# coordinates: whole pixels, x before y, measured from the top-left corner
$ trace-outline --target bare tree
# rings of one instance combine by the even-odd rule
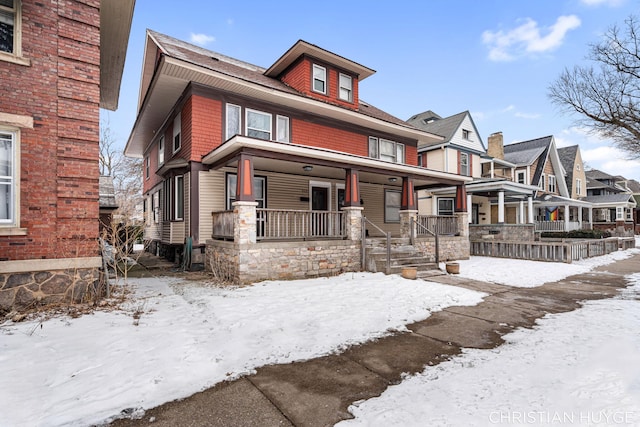
[[[136,218],[138,208],[142,200],[142,160],[124,156],[122,148],[117,142],[111,130],[108,117],[103,119],[100,128],[100,148],[99,152],[100,168],[100,174],[113,177],[116,200],[119,207],[115,215],[120,217],[127,223],[132,221]]]
[[[640,158],[640,42],[638,38],[640,27],[636,18],[631,16],[625,20],[623,29],[616,26],[609,28],[599,43],[590,45],[590,51],[587,58],[595,64],[591,66],[576,66],[572,69],[565,69],[556,81],[549,86],[549,95],[551,101],[566,112],[579,114],[580,118],[576,120],[576,124],[592,132],[609,139],[619,148],[627,153],[632,158]]]

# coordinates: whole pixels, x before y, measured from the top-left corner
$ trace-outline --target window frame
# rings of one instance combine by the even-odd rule
[[[527,184],[526,174],[526,170],[516,170],[515,177],[515,182],[521,184]],[[522,177],[522,182],[520,182],[520,177]]]
[[[549,193],[555,193],[556,191],[556,179],[555,175],[549,174],[548,177],[547,182],[548,180],[548,189]]]
[[[400,215],[402,194],[401,190],[385,188],[384,193],[384,223],[400,223]],[[397,205],[393,204],[394,205],[390,204],[387,198],[389,194],[398,194],[398,201]],[[388,209],[394,209],[394,213],[397,207],[397,219],[393,218],[389,218]]]
[[[353,103],[353,77],[344,73],[339,73],[338,82],[338,99],[348,102]],[[343,78],[348,79],[348,86],[343,86]],[[347,96],[343,98],[342,94],[343,88],[347,92]]]
[[[227,172],[225,178],[225,209],[229,211],[229,210],[233,210],[233,203],[236,199],[235,197],[235,193],[237,182],[237,173],[233,172]],[[262,175],[254,175],[254,188],[256,188],[255,183],[257,181],[262,181],[262,185],[263,191],[262,197],[258,197],[258,195],[256,195],[257,208],[266,208],[267,204],[267,177]],[[235,178],[236,184],[231,184],[231,178]],[[231,190],[233,190],[233,194],[231,194]]]
[[[159,210],[161,198],[160,195],[160,189],[157,190],[157,191],[152,194],[152,218],[154,223],[157,224],[159,223]]]
[[[145,180],[149,180],[150,178],[150,156],[148,153],[145,157],[145,162],[144,160],[145,166]]]
[[[370,158],[374,158],[382,161],[386,161],[392,163],[401,164],[405,164],[406,153],[405,144],[379,137],[369,136],[368,141],[368,153]],[[382,157],[381,142],[393,144],[393,160],[383,159]],[[403,157],[399,162],[398,157]],[[385,157],[389,157],[389,155],[385,155]]]
[[[174,119],[173,124],[173,137],[172,142],[173,154],[177,153],[181,148],[181,113],[178,113]],[[177,145],[175,144],[177,140]]]
[[[579,196],[582,194],[582,181],[580,178],[576,178],[576,187],[575,185],[576,191],[576,195]]]
[[[460,154],[459,163],[459,174],[463,176],[470,176],[471,172],[470,165],[470,155],[469,153],[460,151],[459,154]],[[463,159],[466,159],[466,165],[463,160]]]
[[[0,177],[0,185],[6,185],[9,187],[8,214],[9,218],[5,219],[0,219],[0,228],[15,228],[19,227],[20,209],[20,151],[19,143],[20,137],[20,131],[13,129],[7,129],[0,127],[0,134],[8,135],[11,146],[9,153],[10,161],[11,175],[7,175]]]
[[[462,129],[462,138],[465,140],[470,141],[471,131],[470,131],[466,129]]]
[[[174,180],[174,189],[175,187],[174,195],[175,193],[174,202],[174,213],[173,218],[175,221],[179,221],[184,220],[184,175],[176,175],[173,180]],[[179,180],[182,183],[179,186]]]
[[[22,65],[30,65],[30,61],[23,57],[22,46],[22,4],[21,0],[15,0],[13,3],[13,7],[9,7],[0,5],[0,11],[13,15],[13,43],[12,52],[0,51],[0,60],[16,63]]]
[[[281,142],[290,143],[290,120],[288,116],[278,115],[277,113],[276,118],[276,141]],[[285,133],[282,139],[280,136],[281,130],[284,130]],[[287,124],[281,125],[281,121]]]
[[[440,216],[453,216],[455,211],[455,202],[454,198],[443,197],[437,199],[437,215]],[[442,209],[440,203],[442,202],[446,202],[451,203],[451,209]],[[451,213],[442,213],[442,211],[449,212]]]
[[[158,166],[160,166],[164,164],[164,154],[165,146],[164,135],[161,135],[158,140]]]
[[[312,78],[311,87],[312,91],[320,94],[327,95],[328,89],[328,75],[327,68],[323,66],[314,63],[312,66]],[[315,70],[321,70],[324,75],[322,79],[316,77]],[[316,81],[323,82],[323,90],[316,89]]]
[[[260,139],[269,141],[273,140],[273,114],[262,111],[249,108],[245,108],[245,135],[251,138]],[[269,124],[269,128],[268,132],[264,130],[257,128],[252,128],[250,129],[259,132],[264,132],[269,134],[269,138],[262,138],[255,136],[248,135],[250,130],[249,123],[249,114],[252,113],[268,116],[269,118],[268,122]]]
[[[242,135],[242,107],[236,104],[228,103],[227,102],[225,110],[226,114],[225,121],[226,121],[225,126],[225,131],[226,141],[236,135]],[[238,119],[237,128],[235,132],[230,129],[230,120],[229,122],[230,114],[230,110],[236,111]]]
[[[545,191],[546,191],[546,181],[545,176],[547,176],[543,173],[542,173],[540,178],[539,185],[540,190]]]

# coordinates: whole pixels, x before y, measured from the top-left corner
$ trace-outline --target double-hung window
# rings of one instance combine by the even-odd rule
[[[545,191],[546,187],[545,186],[545,175],[543,174],[541,174],[539,185],[539,188],[544,191]]]
[[[182,220],[184,217],[184,175],[179,175],[175,177],[175,205],[174,220]]]
[[[276,140],[280,142],[290,142],[289,127],[289,117],[277,115],[276,120]]]
[[[160,136],[159,140],[158,141],[158,165],[162,165],[164,162],[164,136]]]
[[[10,132],[0,131],[0,225],[17,225],[17,205],[16,200],[18,192],[16,174],[18,169],[16,159],[17,152],[16,145],[16,133]]]
[[[181,113],[177,113],[179,114],[175,117],[173,124],[173,151],[174,153],[181,149]]]
[[[272,140],[272,118],[271,114],[262,112],[256,110],[246,109],[246,136],[267,140]]]
[[[452,198],[439,198],[438,201],[438,215],[443,216],[452,216],[454,213],[454,199]]]
[[[236,135],[241,135],[241,107],[237,105],[231,104],[226,104],[226,138],[227,140]]]
[[[555,193],[556,191],[556,179],[555,175],[548,175],[548,180],[549,192],[551,193]]]
[[[351,102],[353,101],[353,82],[351,77],[347,75],[340,73],[339,76],[339,98],[346,101]]]
[[[145,161],[145,179],[147,179],[147,181],[150,177],[150,158],[148,154],[145,158],[144,163]]]
[[[369,137],[369,157],[396,163],[404,163],[405,151],[404,144],[380,138],[373,137]]]
[[[469,160],[469,155],[468,153],[460,152],[460,155],[459,174],[463,176],[468,176],[470,175]]]
[[[21,4],[20,0],[0,0],[0,51],[15,56],[21,56],[21,48],[20,44],[21,34]]]
[[[576,179],[576,196],[578,196],[578,197],[582,195],[582,184],[581,179]]]
[[[526,171],[522,170],[523,171],[517,171],[516,174],[516,182],[520,184],[526,184]]]
[[[228,173],[226,177],[226,184],[227,188],[226,193],[226,210],[233,210],[233,204],[236,200],[237,175],[234,173]],[[266,205],[266,178],[262,176],[255,176],[253,182],[254,184],[255,200],[258,203],[257,208],[264,208]]]
[[[314,64],[313,67],[313,88],[312,86],[313,91],[318,92],[323,94],[327,94],[327,75],[326,68]]]

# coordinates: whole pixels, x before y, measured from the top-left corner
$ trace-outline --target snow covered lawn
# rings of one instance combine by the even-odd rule
[[[182,282],[167,278],[129,280],[136,294],[121,310],[110,312],[100,311],[77,318],[60,317],[40,322],[7,323],[0,327],[0,426],[31,426],[86,425],[99,422],[118,414],[125,408],[150,408],[165,402],[188,396],[223,380],[239,376],[266,364],[284,363],[316,357],[405,328],[406,324],[427,318],[431,313],[453,305],[474,305],[480,302],[484,294],[459,288],[421,281],[412,281],[382,274],[348,273],[338,277],[301,281],[265,282],[249,287],[232,289]]]
[[[535,329],[519,329],[503,337],[508,343],[491,350],[465,349],[462,355],[433,367],[427,367],[424,372],[387,389],[381,396],[350,407],[356,419],[343,422],[338,426],[478,426],[501,425],[640,425],[640,273],[627,277],[634,285],[617,298],[587,302],[583,308],[563,314],[549,315],[539,321]]]

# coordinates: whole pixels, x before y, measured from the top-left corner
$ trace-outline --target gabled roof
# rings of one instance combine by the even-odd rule
[[[595,169],[592,169],[585,171],[585,173],[588,179],[599,180],[611,180],[615,181],[616,179],[615,177],[609,174],[599,170]]]
[[[415,127],[440,136],[444,137],[444,143],[453,143],[456,136],[456,132],[460,129],[466,119],[468,119],[473,127],[473,131],[477,136],[479,144],[477,148],[482,151],[487,151],[468,110],[456,114],[445,118],[443,118],[431,110],[427,111],[417,114],[408,119],[407,122]],[[425,147],[442,144],[439,142],[434,142],[419,145],[419,149]]]
[[[575,165],[577,154],[579,147],[577,144],[572,146],[564,147],[557,149],[560,160],[565,170],[566,174],[566,183],[568,188],[569,194],[571,194],[573,185],[573,173]]]
[[[581,200],[596,204],[619,204],[628,202],[634,204],[635,200],[631,194],[625,193],[621,193],[617,194],[600,195],[592,196],[587,196]]]
[[[217,53],[151,30],[147,30],[139,99],[138,115],[125,149],[127,155],[141,157],[146,145],[152,141],[156,131],[161,127],[179,98],[190,84],[197,84],[286,107],[300,110],[374,130],[426,142],[431,141],[440,141],[441,137],[415,128],[404,121],[369,104],[361,101],[357,111],[319,100],[301,93],[277,79],[265,74],[267,69]]]

